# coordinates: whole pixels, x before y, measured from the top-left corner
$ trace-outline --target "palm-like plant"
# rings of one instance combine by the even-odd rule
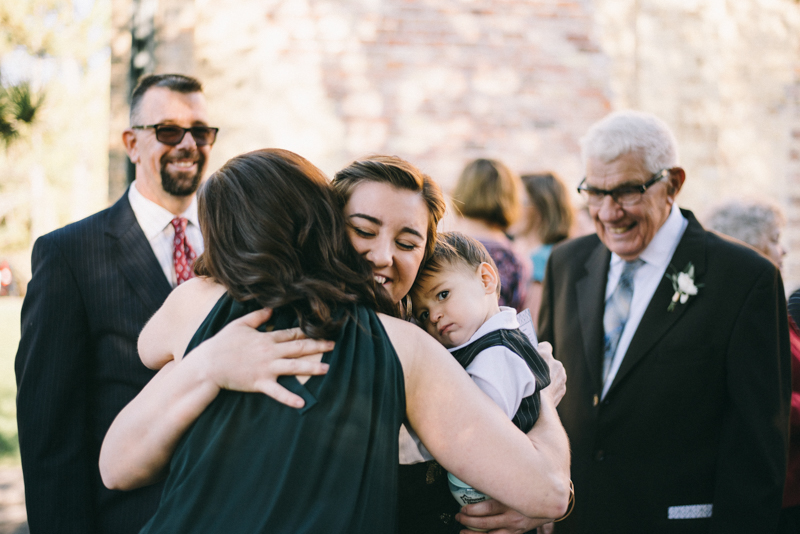
[[[21,130],[29,127],[36,122],[44,102],[44,94],[35,92],[27,81],[16,85],[6,86],[0,85],[0,139],[7,147],[20,136]]]

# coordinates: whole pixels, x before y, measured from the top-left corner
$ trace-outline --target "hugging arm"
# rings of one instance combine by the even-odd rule
[[[255,330],[270,317],[271,311],[259,310],[234,321],[192,351],[191,357],[168,363],[117,417],[106,435],[100,455],[100,469],[105,485],[112,489],[132,489],[153,483],[163,477],[178,441],[222,389],[263,393],[289,406],[301,407],[304,401],[276,383],[279,375],[318,375],[327,372],[327,365],[320,362],[297,359],[331,350],[332,342],[306,339],[297,328],[266,333]],[[145,339],[144,344],[156,341]]]
[[[484,395],[445,349],[421,330],[407,323],[386,317],[381,318],[403,364],[406,384],[407,414],[410,423],[426,447],[445,469],[474,487],[530,517],[558,518],[565,512],[569,494],[569,455],[567,439],[551,401],[543,395],[542,410],[535,439],[531,440],[514,426],[501,410]]]
[[[457,514],[456,520],[465,526],[489,531],[493,534],[522,534],[550,522],[553,518],[528,517],[494,499],[470,505],[463,508],[461,513]],[[527,436],[535,446],[542,439],[547,439],[548,434],[553,431],[551,424],[561,428],[561,424],[556,412],[549,407],[557,405],[566,392],[566,375],[563,365],[553,358],[551,345],[545,341],[538,345],[538,351],[548,364],[550,368],[551,384],[546,388],[542,390],[542,408],[539,419],[534,427],[528,432]],[[471,532],[463,529],[462,534]]]

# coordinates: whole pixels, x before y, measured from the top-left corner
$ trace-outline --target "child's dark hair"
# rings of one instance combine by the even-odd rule
[[[437,235],[434,250],[430,257],[425,261],[420,270],[415,283],[425,279],[430,273],[441,272],[445,266],[456,267],[460,265],[476,270],[481,263],[488,263],[497,273],[497,267],[484,245],[475,239],[460,232],[442,232]],[[498,296],[501,289],[500,278],[498,275],[497,290]]]

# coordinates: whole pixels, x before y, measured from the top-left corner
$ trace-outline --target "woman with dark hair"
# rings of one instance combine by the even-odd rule
[[[260,151],[231,159],[202,189],[200,206],[208,250],[199,264],[202,277],[178,287],[142,333],[139,350],[146,364],[163,370],[119,416],[107,435],[101,455],[101,471],[108,486],[127,490],[161,478],[172,457],[172,467],[160,511],[153,523],[177,532],[193,528],[166,521],[174,515],[198,526],[197,517],[232,515],[235,526],[260,521],[273,532],[358,531],[391,532],[396,526],[397,436],[404,407],[396,402],[405,395],[405,417],[445,468],[530,517],[560,516],[568,494],[568,453],[566,439],[554,409],[556,392],[543,395],[542,417],[527,439],[519,432],[509,432],[502,417],[474,389],[471,381],[433,339],[412,324],[389,317],[412,284],[443,206],[438,189],[429,178],[398,158],[377,157],[354,163],[335,179],[340,198],[334,200],[320,172],[300,157],[283,151]],[[257,511],[244,512],[219,490],[211,500],[191,492],[196,486],[213,493],[217,486],[258,501]],[[304,338],[303,333],[336,339],[335,349],[320,362],[277,359],[330,351],[332,345]],[[276,308],[265,335],[251,330],[271,317],[265,310],[244,314],[266,305]],[[493,505],[487,521],[504,522],[514,515]],[[390,302],[373,289],[372,281],[384,286]],[[292,408],[282,406],[268,397],[241,392],[263,392]],[[340,405],[338,395],[357,395]],[[239,490],[239,478],[246,478],[246,489]],[[359,377],[342,376],[343,368]],[[377,317],[371,310],[392,312]],[[339,462],[351,467],[343,474]],[[338,406],[336,415],[326,410]]]

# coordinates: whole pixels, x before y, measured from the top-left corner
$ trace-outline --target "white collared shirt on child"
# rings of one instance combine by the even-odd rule
[[[504,346],[493,346],[479,353],[465,369],[477,386],[497,404],[509,418],[513,419],[523,398],[530,396],[536,391],[536,383],[534,375],[522,357]],[[501,306],[500,311],[484,323],[471,337],[466,343],[448,350],[452,352],[459,349],[496,330],[519,328],[516,310],[512,308]],[[414,433],[410,432],[424,460],[434,459]]]

